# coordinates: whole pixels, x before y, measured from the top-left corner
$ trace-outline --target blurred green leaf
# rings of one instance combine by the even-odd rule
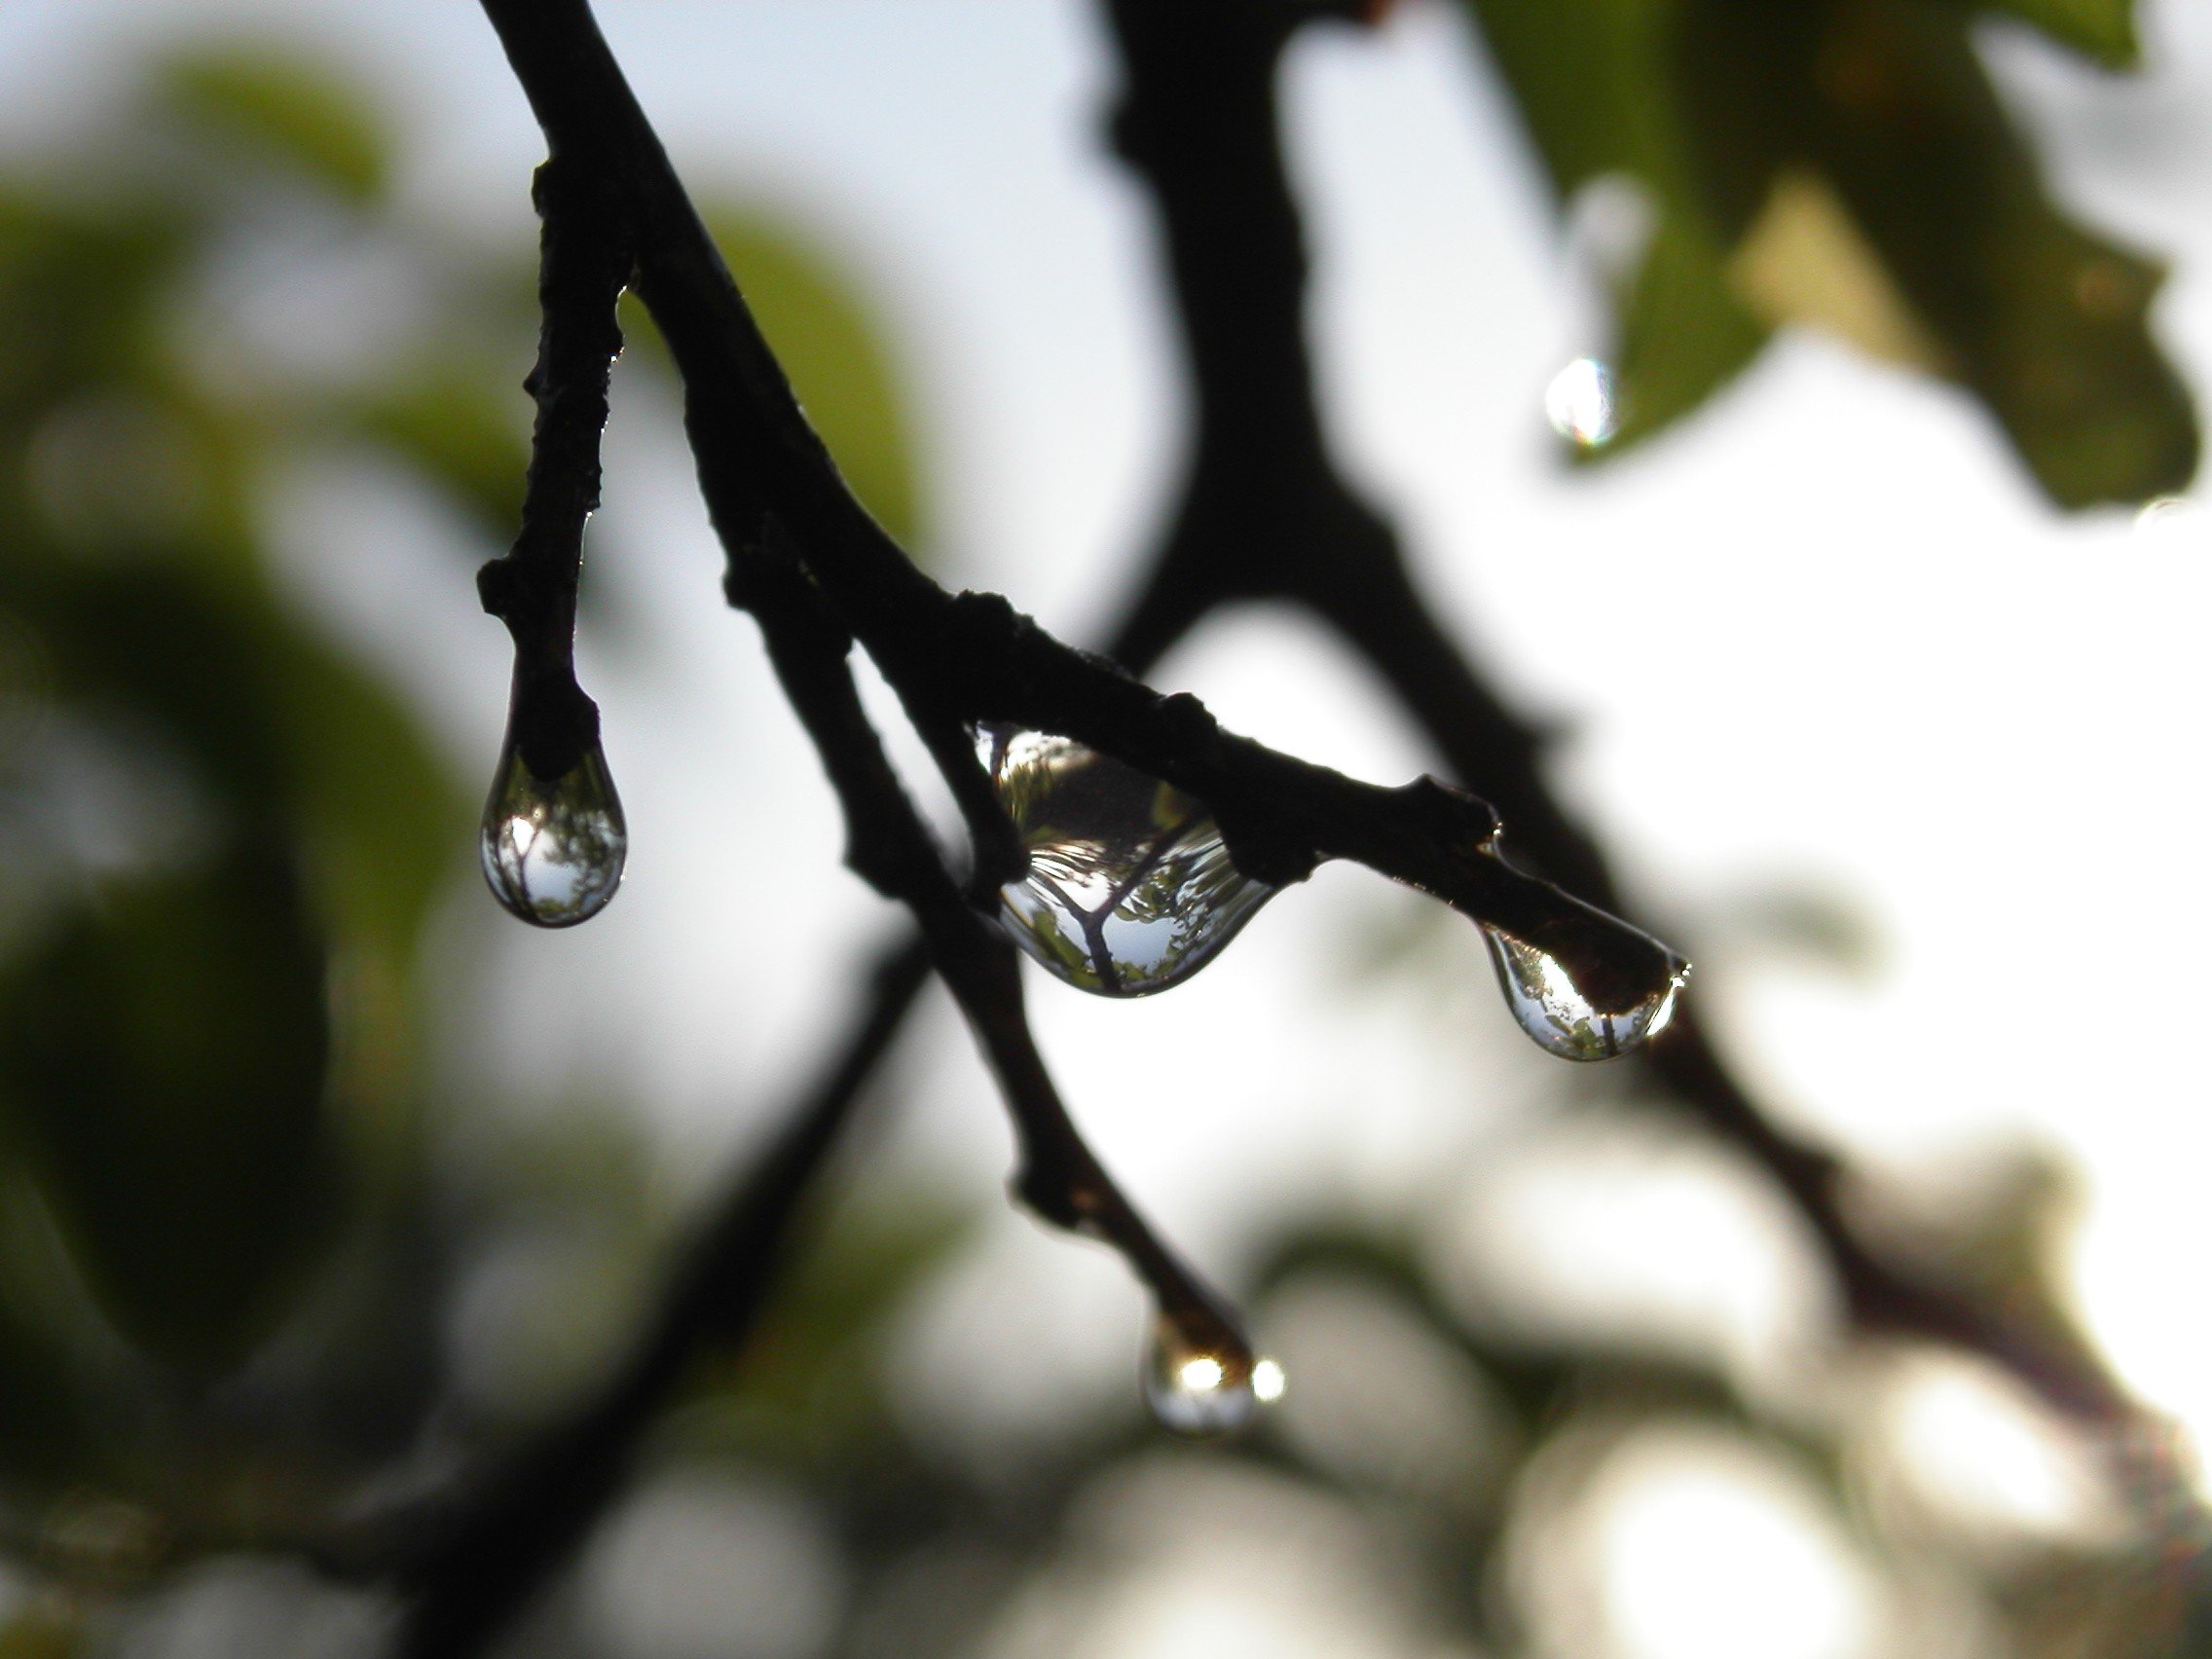
[[[1709,173],[1729,176],[1724,200],[1736,210],[1756,191],[1766,211],[1789,169],[1804,167],[1825,182],[1917,324],[1937,347],[1939,366],[1985,403],[2046,493],[2061,506],[2138,500],[2184,488],[2195,466],[2198,428],[2187,391],[2149,335],[2146,313],[2161,274],[2156,266],[2084,233],[2050,204],[2029,153],[1997,99],[1959,13],[1919,0],[1837,0],[1820,5],[1751,0],[1686,0],[1677,62]]]
[[[1607,458],[1663,429],[1733,379],[1755,355],[1767,333],[1727,280],[1726,249],[1706,213],[1691,144],[1668,76],[1672,0],[1466,0],[1521,111],[1562,203],[1602,180],[1632,186],[1649,211],[1652,224],[1630,269],[1618,275],[1616,338],[1607,352],[1620,423],[1606,446],[1575,452],[1584,461]]]
[[[1980,0],[1984,10],[2010,15],[2041,29],[2056,41],[2107,66],[2131,69],[2140,63],[2140,45],[2134,23],[2134,0]]]
[[[351,413],[353,427],[434,480],[498,542],[511,537],[519,523],[529,454],[527,401],[496,375],[486,372],[459,372],[448,366],[423,364]]]
[[[382,119],[352,80],[320,61],[265,43],[238,41],[186,50],[169,58],[156,73],[159,96],[194,128],[284,164],[346,200],[364,204],[382,195],[389,179],[391,146]]]
[[[882,1369],[868,1362],[868,1351],[881,1342],[893,1311],[938,1271],[974,1226],[972,1215],[935,1196],[914,1190],[888,1203],[841,1205],[833,1223],[817,1232],[730,1373],[736,1394],[749,1405],[764,1407],[775,1421],[833,1421],[836,1431],[828,1449],[843,1458],[863,1450],[862,1437],[880,1424]]]
[[[1610,443],[1601,449],[1577,448],[1576,460],[1591,461],[1616,453],[1660,430],[1704,401],[1749,365],[1765,343],[1769,332],[1742,305],[1713,240],[1685,214],[1664,216],[1652,236],[1623,305],[1613,366],[1618,424]]]
[[[83,907],[15,973],[0,1001],[0,1069],[8,1113],[82,1266],[119,1328],[155,1352],[195,1365],[233,1360],[267,1328],[329,1218],[333,1151],[323,1094],[330,1043],[323,952],[287,852],[265,836],[246,837],[203,868],[135,880]]]
[[[1645,0],[1465,0],[1518,105],[1558,196],[1567,198],[1583,185],[1613,172],[1625,172],[1664,187],[1679,169],[1670,159],[1677,147],[1667,91],[1659,75],[1665,8]]]
[[[413,718],[374,677],[312,629],[267,614],[261,621],[291,797],[326,915],[350,947],[381,945],[394,973],[407,967],[420,926],[441,883],[455,871],[473,843],[474,814]]]
[[[151,202],[102,200],[90,192],[72,201],[12,185],[0,188],[0,298],[12,324],[0,337],[0,418],[18,425],[64,389],[144,379],[154,348],[150,319],[153,299],[174,278],[190,245],[189,216]]]
[[[887,531],[911,551],[926,540],[927,529],[904,400],[876,319],[836,270],[782,224],[759,214],[723,207],[708,211],[708,225],[806,411],[853,490]]]
[[[2188,391],[2150,335],[2146,318],[2162,268],[2083,231],[2052,204],[1973,48],[1970,8],[1936,0],[1468,0],[1563,200],[1603,176],[1621,175],[1646,193],[1655,221],[1638,270],[1621,283],[1614,367],[1622,425],[1608,455],[1680,418],[1751,361],[1768,324],[1819,326],[1874,354],[1956,380],[1989,409],[2045,493],[2062,507],[2141,500],[2184,488],[2196,467],[2198,424]],[[2117,0],[2023,0],[2008,8],[2105,63],[2134,60],[2130,8]]]

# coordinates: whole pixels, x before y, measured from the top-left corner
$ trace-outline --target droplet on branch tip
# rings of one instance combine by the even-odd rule
[[[1550,1053],[1579,1062],[1615,1058],[1659,1034],[1670,1022],[1691,968],[1687,961],[1645,934],[1601,911],[1579,904],[1523,936],[1486,921],[1480,925],[1509,1009],[1525,1033]]]
[[[548,781],[533,771],[511,733],[502,751],[483,820],[480,844],[484,878],[502,905],[520,919],[540,927],[561,928],[586,921],[606,907],[619,885],[626,856],[626,822],[601,747],[596,739],[567,774]]]
[[[1001,889],[1001,920],[1015,943],[1063,981],[1095,994],[1124,997],[1153,993],[1180,982],[1210,962],[1276,889],[1240,873],[1210,812],[1194,796],[1071,739],[1005,726],[985,726],[978,734],[978,752],[1028,858],[1028,872]]]
[[[1248,1423],[1259,1407],[1281,1398],[1287,1378],[1279,1364],[1272,1358],[1254,1356],[1247,1345],[1231,1330],[1206,1343],[1194,1342],[1169,1315],[1158,1314],[1144,1371],[1144,1396],[1155,1419],[1174,1433],[1201,1439],[1233,1432]]]

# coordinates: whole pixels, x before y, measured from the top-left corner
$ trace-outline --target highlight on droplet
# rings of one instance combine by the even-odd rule
[[[1591,962],[1572,968],[1561,955],[1486,923],[1482,930],[1510,1011],[1526,1035],[1549,1052],[1567,1059],[1588,1062],[1612,1059],[1659,1034],[1671,1021],[1691,966],[1677,957],[1664,954],[1651,972],[1625,985],[1593,972]],[[1604,990],[1598,989],[1599,978],[1608,978]],[[1623,925],[1622,934],[1641,940]]]
[[[1001,890],[1001,922],[1016,944],[1059,979],[1098,995],[1128,997],[1154,993],[1183,981],[1212,960],[1277,889],[1244,876],[1235,866],[1218,826],[1204,805],[1184,792],[1071,739],[1007,726],[986,726],[978,732],[978,752],[1027,856],[1027,872]]]
[[[1280,1365],[1271,1358],[1255,1358],[1248,1349],[1228,1337],[1215,1346],[1195,1345],[1169,1316],[1158,1315],[1145,1369],[1145,1399],[1156,1419],[1172,1432],[1193,1437],[1208,1437],[1232,1432],[1247,1424],[1258,1407],[1281,1398],[1287,1381]]]
[[[566,775],[550,781],[536,776],[511,737],[502,752],[483,820],[479,849],[486,882],[503,906],[520,919],[548,929],[584,922],[604,909],[619,886],[626,857],[626,824],[602,749],[596,742]]]
[[[1584,355],[1571,360],[1553,377],[1546,389],[1544,403],[1547,420],[1557,433],[1582,450],[1604,446],[1619,430],[1619,400],[1613,372],[1605,362]]]
[[[1263,1405],[1272,1404],[1281,1399],[1287,1387],[1287,1377],[1281,1365],[1272,1358],[1263,1357],[1255,1362],[1251,1374],[1251,1385],[1256,1400]]]

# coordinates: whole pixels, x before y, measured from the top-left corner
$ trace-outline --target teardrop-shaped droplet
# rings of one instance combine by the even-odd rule
[[[628,837],[622,811],[601,748],[595,741],[572,769],[553,781],[537,777],[524,758],[519,745],[510,740],[503,751],[484,815],[480,845],[484,874],[495,896],[517,918],[547,928],[569,927],[598,914],[613,897],[623,871]]]
[[[1588,357],[1577,357],[1567,364],[1549,383],[1545,395],[1546,416],[1555,432],[1580,450],[1595,450],[1608,443],[1620,427],[1620,407],[1613,371],[1604,361]]]
[[[1534,942],[1486,923],[1482,929],[1510,1009],[1525,1033],[1551,1053],[1580,1062],[1614,1058],[1660,1032],[1671,1019],[1690,965],[1631,928],[1593,912]]]
[[[1207,1346],[1192,1342],[1168,1315],[1158,1316],[1144,1373],[1145,1400],[1161,1425],[1185,1436],[1205,1437],[1232,1432],[1248,1422],[1259,1406],[1280,1399],[1287,1381],[1280,1365],[1271,1358],[1255,1357],[1243,1344],[1226,1339]]]
[[[1007,727],[985,727],[979,735],[979,752],[1029,858],[1028,874],[1001,889],[1003,920],[1016,943],[1063,981],[1097,994],[1127,997],[1160,991],[1188,977],[1215,956],[1276,889],[1237,871],[1215,821],[1202,803],[1181,791],[1071,739]]]

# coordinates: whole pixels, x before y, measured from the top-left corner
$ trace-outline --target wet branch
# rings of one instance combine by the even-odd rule
[[[845,812],[848,865],[914,915],[923,939],[889,961],[846,1051],[693,1243],[658,1314],[619,1370],[583,1410],[514,1455],[495,1476],[416,1524],[390,1576],[408,1596],[397,1647],[409,1659],[455,1659],[483,1650],[571,1554],[626,1477],[640,1437],[703,1348],[742,1342],[761,1309],[793,1217],[867,1077],[888,1048],[930,965],[947,982],[1011,1106],[1022,1154],[1014,1190],[1044,1219],[1113,1245],[1148,1286],[1183,1344],[1250,1368],[1251,1354],[1233,1315],[1147,1224],[1082,1139],[1028,1031],[1014,948],[969,903],[889,762],[860,702],[848,660],[853,637],[801,550],[748,405],[727,392],[748,374],[771,384],[827,470],[813,439],[580,3],[534,11],[516,0],[485,1],[546,129],[551,153],[537,195],[545,226],[544,346],[531,387],[540,400],[530,501],[518,553],[489,568],[486,603],[517,635],[518,672],[547,664],[573,688],[571,650],[582,521],[596,501],[613,295],[659,225],[682,228],[670,256],[637,272],[641,291],[676,343],[663,301],[681,311],[702,272],[721,304],[706,381],[683,358],[686,417],[713,520],[728,550],[727,597],[756,616],[788,697],[813,739]],[[1019,858],[1019,845],[972,752],[959,703],[938,686],[892,675],[919,730],[954,787],[976,843],[978,884]],[[632,170],[637,154],[604,143],[571,72],[579,62],[608,76],[654,166]],[[605,238],[602,262],[577,282],[572,252],[594,235]],[[1521,883],[1521,907],[1539,920],[1550,913],[1534,884]],[[1495,820],[1471,800],[1460,808],[1488,838]],[[1121,680],[1117,670],[1052,646],[1090,672]],[[553,11],[565,11],[570,32],[542,27]],[[984,608],[1022,626],[1001,600]]]
[[[1195,1346],[1240,1345],[1233,1320],[1128,1204],[1080,1137],[1029,1035],[1014,951],[975,911],[892,769],[854,691],[847,655],[855,638],[877,659],[953,787],[977,848],[977,888],[1010,864],[1010,832],[964,740],[969,721],[1004,720],[1073,737],[1205,800],[1246,874],[1276,883],[1303,878],[1322,858],[1350,857],[1519,934],[1604,924],[1601,913],[1484,854],[1498,826],[1490,805],[1425,779],[1396,791],[1358,783],[1223,731],[1193,698],[1160,697],[1110,662],[1061,645],[995,595],[947,594],[919,572],[843,488],[580,0],[483,0],[578,205],[623,253],[682,371],[687,424],[712,518],[730,554],[730,596],[758,619],[777,670],[841,797],[853,868],[909,909],[1006,1093],[1022,1148],[1016,1191],[1044,1218],[1106,1240],[1127,1256]],[[1379,669],[1460,777],[1479,781],[1513,826],[1515,849],[1571,891],[1610,908],[1614,889],[1602,858],[1543,784],[1540,741],[1478,677],[1414,587],[1393,532],[1334,471],[1321,431],[1305,347],[1303,237],[1277,147],[1273,78],[1283,45],[1302,22],[1368,8],[1264,0],[1106,0],[1129,77],[1116,138],[1159,202],[1197,392],[1198,420],[1182,505],[1114,647],[1121,663],[1141,671],[1218,605],[1272,597],[1309,605]],[[429,1535],[399,1579],[414,1596],[402,1651],[418,1659],[475,1653],[567,1557],[622,1481],[639,1435],[702,1346],[741,1341],[758,1311],[793,1214],[869,1072],[888,1047],[925,974],[923,949],[910,946],[888,966],[842,1056],[697,1241],[643,1343],[588,1410],[530,1449]],[[1841,1208],[1837,1161],[1779,1131],[1738,1088],[1701,1035],[1679,1020],[1648,1060],[1684,1103],[1775,1173],[1820,1235],[1862,1327],[1912,1330],[1989,1353],[2079,1416],[2114,1419],[2130,1408],[2080,1345],[1891,1267],[1862,1241]]]
[[[1555,934],[1563,953],[1612,926],[1589,905],[1483,853],[1497,821],[1487,804],[1424,778],[1396,791],[1355,781],[1224,730],[1194,697],[1159,695],[1108,660],[1063,645],[995,594],[947,593],[919,571],[850,494],[810,425],[581,0],[483,0],[554,151],[611,181],[637,226],[637,288],[659,323],[684,381],[686,421],[711,516],[726,546],[755,549],[772,535],[798,563],[840,627],[862,642],[907,705],[965,721],[1005,721],[1072,737],[1205,800],[1244,873],[1276,886],[1303,879],[1323,859],[1352,859],[1526,939]],[[1623,980],[1662,978],[1663,946],[1623,940],[1611,968]]]
[[[484,608],[506,624],[514,645],[511,731],[524,760],[537,777],[550,780],[568,775],[599,739],[599,710],[575,682],[573,646],[584,527],[601,495],[600,441],[608,414],[609,365],[622,345],[614,305],[629,276],[631,234],[620,203],[601,176],[557,157],[540,166],[532,193],[541,220],[540,292],[541,331],[537,361],[525,384],[537,405],[520,534],[510,552],[485,565],[477,579]]]
[[[733,545],[730,595],[757,619],[783,689],[809,733],[838,796],[847,830],[846,864],[885,897],[905,904],[921,931],[933,965],[951,992],[994,1074],[1014,1119],[1021,1155],[1014,1191],[1043,1220],[1107,1243],[1123,1255],[1192,1347],[1251,1362],[1241,1332],[1220,1300],[1158,1235],[1087,1145],[1069,1114],[1028,1028],[1017,954],[1003,934],[968,903],[893,768],[858,696],[844,643],[801,571]]]
[[[1561,805],[1543,777],[1543,740],[1479,675],[1417,589],[1396,534],[1340,476],[1321,431],[1305,331],[1307,251],[1279,143],[1275,85],[1280,53],[1297,29],[1317,17],[1359,20],[1364,9],[1350,4],[1293,9],[1253,0],[1103,0],[1126,75],[1113,138],[1154,198],[1194,387],[1196,421],[1189,474],[1142,595],[1119,630],[1116,650],[1129,658],[1157,658],[1216,607],[1242,600],[1288,600],[1328,623],[1382,678],[1459,777],[1480,788],[1509,828],[1515,856],[1607,912],[1626,909],[1601,851]],[[2065,1413],[2089,1421],[2123,1421],[2137,1411],[2084,1342],[2044,1318],[1997,1306],[1973,1288],[1940,1283],[1891,1261],[1865,1239],[1843,1204],[1847,1171],[1835,1157],[1782,1130],[1738,1085],[1687,1007],[1639,1056],[1681,1105],[1762,1165],[1794,1201],[1820,1242],[1859,1328],[1919,1335],[1980,1352],[2011,1371]]]

